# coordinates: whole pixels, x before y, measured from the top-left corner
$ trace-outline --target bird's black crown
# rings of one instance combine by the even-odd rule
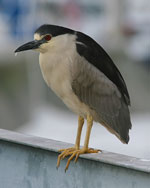
[[[45,24],[41,26],[34,32],[39,34],[42,35],[51,34],[52,36],[56,36],[66,34],[74,34],[74,30],[60,26],[53,25],[47,24]]]

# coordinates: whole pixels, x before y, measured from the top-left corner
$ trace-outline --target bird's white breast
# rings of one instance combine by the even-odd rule
[[[88,112],[89,114],[89,110],[87,106],[81,102],[78,98],[74,93],[72,89],[71,83],[72,81],[70,69],[71,63],[75,63],[71,60],[75,57],[72,57],[75,55],[73,51],[63,54],[64,53],[55,53],[54,51],[51,53],[45,53],[43,54],[41,53],[39,58],[40,66],[42,73],[44,79],[48,86],[54,91],[57,96],[61,98],[66,105],[73,111],[78,114],[84,116],[85,118]],[[72,49],[74,48],[69,48]]]

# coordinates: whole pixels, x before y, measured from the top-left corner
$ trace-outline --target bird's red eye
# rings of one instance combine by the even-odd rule
[[[43,38],[47,41],[51,40],[51,35],[47,35]]]

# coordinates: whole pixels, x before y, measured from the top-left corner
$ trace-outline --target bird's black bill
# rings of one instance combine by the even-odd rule
[[[29,42],[25,44],[24,44],[16,49],[15,52],[15,53],[18,52],[25,51],[33,49],[37,49],[43,42],[42,40],[35,40],[30,42]]]

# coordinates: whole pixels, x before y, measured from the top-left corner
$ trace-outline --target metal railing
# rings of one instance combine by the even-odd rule
[[[150,188],[150,160],[146,160],[113,153],[103,151],[102,153],[98,154],[88,154],[80,156],[80,157],[77,163],[71,163],[67,172],[64,171],[67,159],[62,160],[60,166],[58,170],[56,169],[56,165],[58,153],[58,149],[69,147],[72,145],[52,140],[18,133],[0,129],[0,188]]]

